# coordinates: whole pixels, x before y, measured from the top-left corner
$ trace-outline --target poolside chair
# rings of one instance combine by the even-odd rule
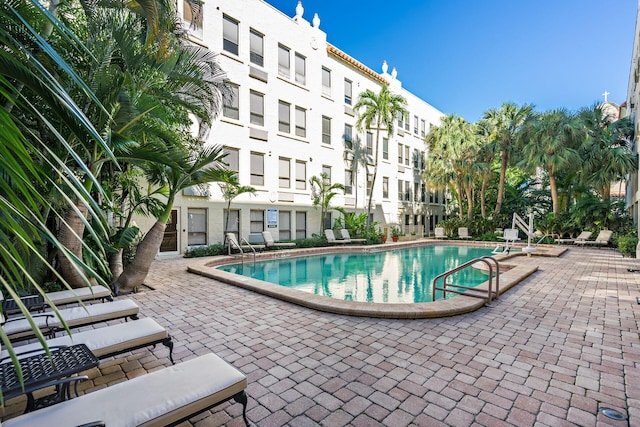
[[[601,247],[604,246],[608,246],[611,240],[613,233],[611,230],[601,230],[595,240],[587,240],[583,242],[583,245],[589,245]]]
[[[352,239],[350,236],[349,231],[346,229],[341,229],[340,231],[343,240],[350,243],[363,243],[367,241],[367,239],[361,238]]]
[[[124,381],[45,408],[33,411],[1,422],[3,427],[100,425],[107,426],[158,426],[175,425],[222,403],[232,399],[242,404],[243,408],[242,414],[246,425],[250,426],[245,414],[248,400],[245,390],[247,386],[247,379],[244,374],[212,352],[181,363]],[[43,388],[49,385],[43,383]]]
[[[169,349],[169,359],[174,363],[172,354],[173,348],[173,342],[166,329],[151,318],[144,318],[134,322],[121,323],[62,336],[46,340],[48,348],[59,346],[68,346],[80,344],[85,344],[94,355],[101,359],[113,356],[140,348],[158,344],[162,344]],[[22,355],[27,356],[43,349],[40,342],[34,342],[14,347],[19,359]],[[0,359],[5,359],[10,353],[4,349],[0,354]]]
[[[138,319],[139,307],[133,300],[124,299],[115,301],[59,310],[60,315],[69,328],[74,328],[93,324],[115,319],[125,318]],[[29,321],[23,316],[7,318],[0,314],[0,323],[5,333],[11,341],[17,341],[35,337],[35,333]],[[34,324],[46,335],[53,336],[58,331],[64,329],[62,322],[56,313],[52,311],[31,314]]]
[[[245,250],[252,250],[252,251],[265,249],[265,245],[255,244],[249,244],[248,242],[245,244],[240,244],[234,233],[226,233],[226,235],[228,246],[228,254],[231,255],[233,249],[239,250],[241,253]]]
[[[578,245],[584,245],[587,240],[592,236],[592,232],[588,231],[582,231],[577,237],[577,238],[573,240],[573,244]]]
[[[296,246],[296,243],[292,242],[276,242],[273,238],[270,231],[263,231],[262,234],[265,244],[267,248],[291,248]]]
[[[508,242],[514,243],[518,241],[520,241],[518,229],[504,229],[503,234],[502,236],[498,236],[499,239],[501,239],[505,240],[505,243],[510,243]]]
[[[469,232],[467,227],[459,227],[458,230],[458,237],[461,239],[470,239],[473,237],[469,235]]]
[[[445,229],[442,227],[436,227],[434,230],[436,240],[437,239],[446,239],[448,238],[446,234],[445,233]]]
[[[336,239],[335,235],[332,229],[325,229],[324,231],[326,239],[327,239],[328,243],[333,244],[345,244],[350,243],[349,241],[341,240]]]
[[[34,299],[40,302],[28,309],[43,310],[47,307],[53,305],[57,307],[65,305],[96,300],[109,301],[113,301],[111,290],[105,286],[97,285],[74,289],[52,292],[47,293],[43,296],[39,294],[23,297],[20,299]],[[0,299],[4,314],[12,313],[20,311],[16,303],[13,299],[4,299],[4,295],[0,293]]]

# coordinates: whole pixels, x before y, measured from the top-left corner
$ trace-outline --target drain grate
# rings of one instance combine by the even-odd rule
[[[600,408],[599,411],[600,413],[609,418],[618,421],[623,421],[627,420],[627,416],[623,413],[614,409],[610,408]]]

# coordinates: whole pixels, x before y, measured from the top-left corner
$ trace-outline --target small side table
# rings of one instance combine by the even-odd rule
[[[85,378],[74,376],[79,373],[98,366],[100,360],[83,344],[51,348],[50,357],[41,350],[35,355],[24,357],[18,356],[23,376],[24,390],[22,389],[15,366],[10,362],[0,363],[0,386],[4,399],[8,400],[23,394],[27,394],[27,404],[25,412],[27,412],[71,398],[70,383]],[[35,400],[32,392],[50,386],[55,386],[56,390],[54,394]]]

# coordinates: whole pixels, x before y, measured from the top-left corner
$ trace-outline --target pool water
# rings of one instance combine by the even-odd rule
[[[493,248],[483,248],[464,246],[439,245],[415,247],[370,253],[342,253],[278,259],[253,263],[245,260],[244,264],[235,264],[219,266],[221,270],[288,287],[328,297],[344,300],[379,303],[412,303],[432,301],[431,281],[434,277],[467,261],[483,256],[490,256]],[[453,275],[450,282],[471,286],[475,286],[487,280],[487,273],[473,268],[468,268]],[[456,294],[449,293],[447,297],[452,297]]]

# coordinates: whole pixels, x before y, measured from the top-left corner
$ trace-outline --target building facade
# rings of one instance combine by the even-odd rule
[[[248,240],[263,230],[269,230],[277,240],[301,239],[320,233],[331,224],[321,224],[320,211],[312,206],[310,178],[325,173],[334,182],[343,184],[346,190],[332,200],[332,207],[342,207],[349,211],[366,212],[368,200],[368,182],[376,138],[376,130],[357,130],[354,108],[360,93],[368,89],[378,93],[384,84],[407,100],[408,115],[396,119],[394,134],[380,133],[378,174],[373,190],[372,217],[383,229],[398,223],[409,233],[428,234],[445,214],[445,201],[442,192],[430,192],[422,181],[427,151],[423,138],[432,126],[440,124],[441,112],[403,88],[394,68],[390,72],[385,62],[377,73],[328,42],[317,15],[308,21],[302,4],[298,3],[295,17],[289,17],[262,0],[216,0],[203,3],[198,0],[182,0],[178,9],[193,41],[219,53],[218,59],[231,85],[233,99],[225,103],[223,111],[212,129],[207,143],[224,146],[229,168],[237,172],[241,185],[250,185],[257,190],[255,194],[243,194],[233,200],[229,213],[218,184],[212,183],[206,188],[189,188],[178,197],[161,252],[183,252],[187,247],[223,242],[225,228]],[[331,221],[341,214],[333,210]]]
[[[634,137],[633,148],[635,155],[639,152],[638,147],[640,140],[640,119],[638,112],[640,97],[640,0],[637,14],[632,56],[629,78],[626,102],[621,105],[620,112],[620,117],[628,117],[634,122]],[[625,196],[627,208],[637,226],[640,235],[640,229],[639,212],[640,208],[640,172],[635,172],[627,178]],[[639,250],[637,255],[640,256]]]

